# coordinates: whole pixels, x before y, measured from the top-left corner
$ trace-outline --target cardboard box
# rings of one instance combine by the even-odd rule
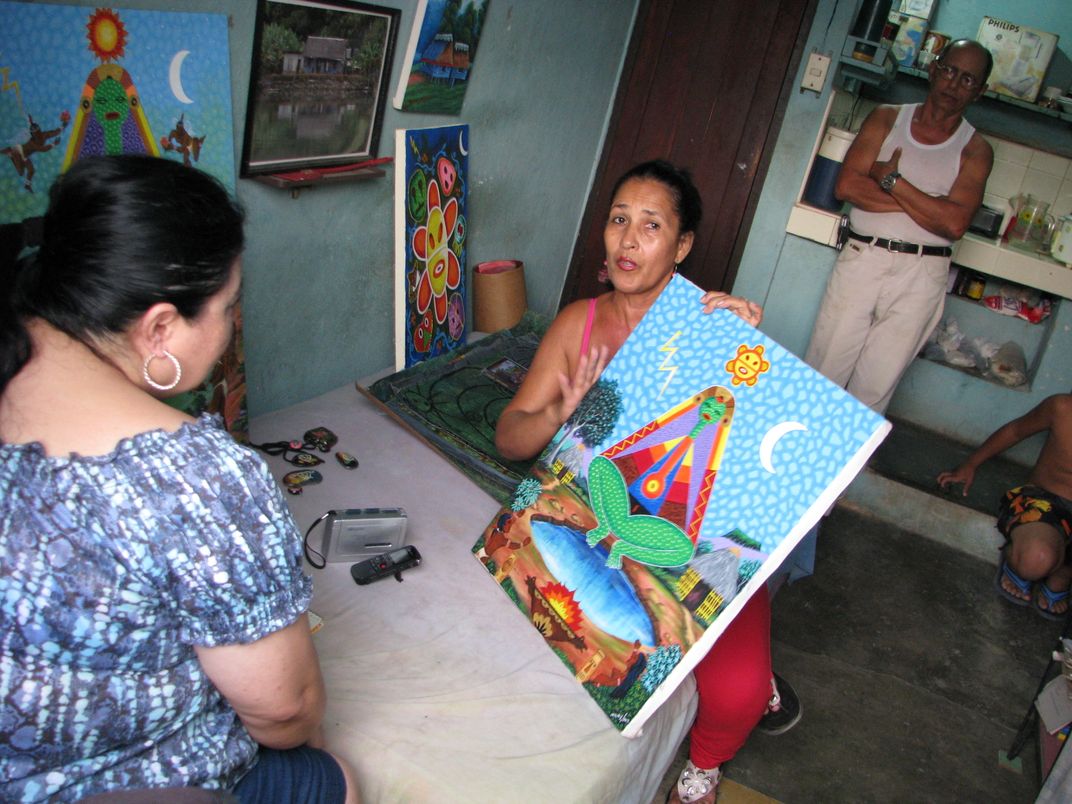
[[[933,11],[935,0],[901,0],[899,7],[900,13],[911,16],[922,18],[929,21]]]
[[[1044,78],[1058,41],[1057,35],[984,15],[976,39],[990,50],[994,58],[994,66],[989,81],[989,89],[997,93],[1034,103],[1043,84]]]
[[[888,18],[892,21],[901,23],[892,47],[893,57],[901,67],[913,67],[929,26],[928,19],[912,16],[898,12],[892,12]]]

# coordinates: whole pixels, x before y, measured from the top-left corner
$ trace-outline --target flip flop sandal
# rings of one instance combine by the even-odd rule
[[[1020,606],[1027,606],[1032,604],[1032,583],[1022,578],[1008,566],[1005,560],[1001,560],[995,578],[995,586],[998,593],[1012,604]],[[1008,579],[1020,592],[1028,596],[1025,599],[1011,593],[1002,586],[1002,578]]]
[[[1051,589],[1044,583],[1038,583],[1034,598],[1034,606],[1036,613],[1047,619],[1055,621],[1063,621],[1068,614],[1068,609],[1059,613],[1053,611],[1054,605],[1068,600],[1070,594],[1069,590],[1058,592]],[[1045,598],[1046,606],[1044,609],[1040,604],[1041,598]]]

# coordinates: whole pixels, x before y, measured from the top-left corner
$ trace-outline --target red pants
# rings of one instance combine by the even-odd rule
[[[772,674],[770,652],[770,603],[767,591],[764,587],[756,592],[694,670],[699,696],[697,716],[690,732],[690,758],[697,767],[708,769],[718,766],[735,756],[765,711],[772,693],[771,684]]]

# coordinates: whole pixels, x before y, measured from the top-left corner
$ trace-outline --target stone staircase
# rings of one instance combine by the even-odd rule
[[[848,488],[838,503],[860,513],[871,516],[996,564],[1003,539],[994,526],[997,503],[1004,491],[1025,481],[1030,468],[998,457],[989,461],[979,470],[969,495],[965,498],[959,490],[943,491],[936,485],[937,474],[959,464],[974,448],[907,422],[893,420],[893,430],[871,458],[868,465]]]

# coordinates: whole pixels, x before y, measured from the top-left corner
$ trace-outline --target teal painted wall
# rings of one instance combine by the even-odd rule
[[[812,92],[793,92],[735,282],[734,292],[759,300],[766,306],[762,330],[799,355],[805,351],[822,294],[836,255],[833,249],[785,233],[785,225],[804,178],[813,146],[820,130],[831,87],[829,80],[821,97]],[[977,443],[1007,420],[1022,414],[1050,394],[1070,391],[1072,381],[1072,301],[1064,301],[1055,315],[1051,333],[1030,392],[1010,390],[933,363],[914,361],[888,408],[891,416],[914,422],[968,443]],[[937,22],[943,32],[974,34],[984,13],[1059,33],[1062,41],[1072,43],[1072,17],[1064,0],[1019,4],[1006,0],[972,1],[938,0]],[[804,52],[838,53],[855,16],[857,3],[850,0],[820,0]],[[1033,461],[1042,439],[1036,439],[1010,452],[1010,456],[1025,463]]]
[[[457,123],[470,124],[469,266],[489,259],[524,259],[530,307],[550,315],[555,309],[604,133],[635,11],[636,0],[603,0],[581,3],[570,0],[491,0],[478,56],[460,117],[406,114],[387,108],[379,154],[393,155],[394,129]],[[248,214],[243,301],[249,412],[254,416],[293,404],[377,371],[393,363],[393,167],[385,178],[319,186],[291,199],[290,193],[240,178],[236,191]],[[240,160],[255,20],[255,0],[123,0],[118,8],[226,13],[230,18],[230,49],[236,166]],[[403,10],[390,91],[393,96],[417,0],[393,0],[379,4]],[[100,2],[71,2],[93,8]]]
[[[569,0],[491,0],[479,56],[461,117],[410,115],[387,109],[381,153],[391,154],[394,129],[463,121],[471,126],[470,266],[487,259],[514,258],[525,260],[530,308],[549,314],[556,308],[602,141],[636,7],[636,0],[608,0],[580,3]],[[384,179],[316,187],[293,200],[287,192],[239,179],[238,194],[249,214],[244,306],[250,413],[256,415],[295,403],[386,367],[392,362],[393,168]],[[735,291],[766,304],[764,330],[792,351],[803,353],[834,256],[833,250],[784,233],[822,122],[831,85],[821,94],[793,92],[735,283]],[[1068,390],[1072,383],[1066,359],[1072,339],[1072,303],[1065,303],[1057,316],[1054,332],[1031,394],[1005,390],[933,365],[913,366],[890,412],[973,442],[1049,393]],[[231,20],[230,49],[236,134],[235,161],[240,158],[255,15],[254,0],[126,0],[120,7],[228,13]],[[1063,0],[1023,4],[1024,15],[1013,2],[940,0],[935,22],[975,30],[984,12],[1051,30],[1072,43],[1072,19],[1062,16]],[[804,52],[838,52],[856,14],[855,0],[819,0]],[[398,48],[404,49],[417,0],[395,0],[403,12]],[[400,53],[391,76],[392,91],[398,74]]]

